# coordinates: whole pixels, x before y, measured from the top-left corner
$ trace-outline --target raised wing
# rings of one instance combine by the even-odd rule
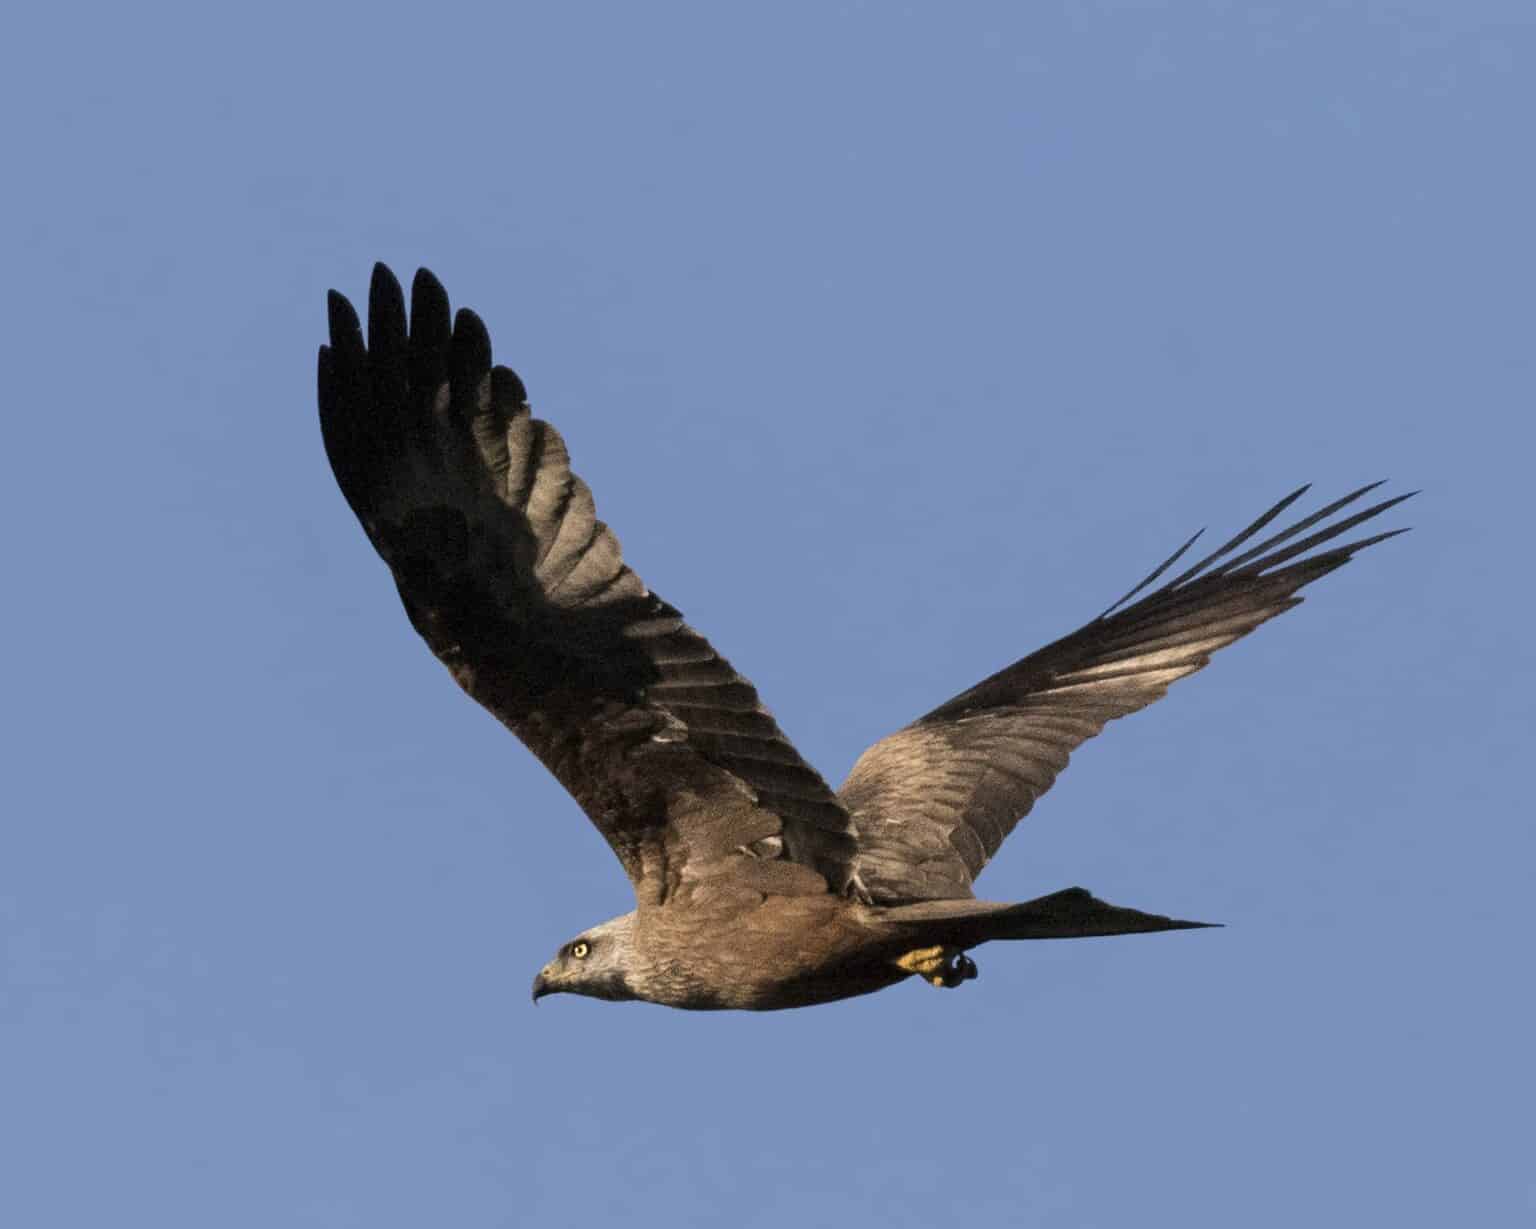
[[[1212,654],[1302,601],[1297,591],[1347,562],[1357,551],[1405,531],[1399,530],[1308,553],[1409,497],[1388,499],[1301,536],[1375,488],[1379,483],[1357,490],[1240,554],[1233,554],[1306,492],[1306,486],[1286,497],[1228,543],[1151,593],[1127,605],[1165,573],[1195,542],[1194,537],[1144,581],[1093,622],[1001,671],[863,752],[838,794],[860,831],[853,872],[876,903],[970,896],[973,879],[1067,763],[1071,752],[1111,720],[1141,709],[1164,695],[1169,684],[1206,666]]]
[[[390,569],[412,623],[463,688],[520,737],[576,799],[614,849],[642,900],[660,900],[682,880],[706,873],[700,862],[734,857],[742,864],[779,863],[777,880],[803,888],[810,877],[793,864],[835,877],[847,867],[852,845],[847,815],[821,777],[801,759],[745,680],[623,563],[617,538],[597,517],[589,488],[573,472],[556,429],[530,415],[522,382],[507,367],[492,366],[489,339],[479,318],[464,309],[452,320],[443,287],[423,269],[413,283],[409,326],[401,287],[381,264],[371,284],[367,343],[349,301],[331,292],[330,343],[319,354],[319,405],[326,452],[344,495]]]

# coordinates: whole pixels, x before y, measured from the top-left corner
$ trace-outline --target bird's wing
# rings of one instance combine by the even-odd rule
[[[1347,562],[1356,552],[1403,530],[1315,550],[1410,496],[1399,496],[1330,522],[1332,517],[1380,483],[1357,490],[1248,549],[1235,553],[1309,489],[1290,494],[1221,548],[1133,603],[1190,548],[1193,538],[1121,600],[1091,623],[1008,667],[864,751],[838,794],[860,832],[853,872],[875,902],[970,896],[972,882],[1015,826],[1053,782],[1075,748],[1101,731],[1107,721],[1137,711],[1161,697],[1171,683],[1206,666],[1212,654],[1302,601],[1298,590]]]
[[[409,323],[400,285],[381,264],[371,280],[367,343],[351,304],[333,291],[330,298],[330,345],[319,349],[319,406],[325,449],[344,495],[390,569],[412,623],[464,689],[520,737],[576,799],[614,849],[642,900],[662,898],[705,859],[769,862],[803,888],[811,870],[836,876],[847,864],[852,841],[847,814],[823,779],[800,758],[746,680],[623,563],[618,540],[596,514],[590,490],[570,469],[565,444],[553,427],[531,416],[520,378],[492,361],[488,336],[478,317],[463,309],[453,319],[441,284],[423,269],[413,282]]]

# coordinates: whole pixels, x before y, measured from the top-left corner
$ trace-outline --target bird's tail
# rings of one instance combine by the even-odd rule
[[[1217,924],[1181,920],[1108,904],[1080,887],[1073,887],[1028,902],[1009,904],[971,900],[939,900],[881,909],[880,920],[903,934],[964,949],[994,940],[1052,939],[1116,935],[1209,927]]]

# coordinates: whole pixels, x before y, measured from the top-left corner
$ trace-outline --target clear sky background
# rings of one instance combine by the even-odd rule
[[[9,19],[0,68],[5,137],[4,449],[6,817],[0,830],[0,1221],[7,1225],[361,1229],[587,1225],[1519,1226],[1536,1220],[1533,930],[1531,412],[1536,384],[1536,10],[1526,1],[1183,3],[172,5],[34,5]],[[1391,518],[1418,528],[1315,586],[1310,601],[1086,748],[980,881],[988,897],[1018,900],[1079,883],[1116,902],[1229,924],[1223,931],[982,949],[980,981],[949,993],[911,983],[852,1003],[777,1015],[694,1015],[563,997],[530,1007],[529,980],[560,941],[632,903],[617,862],[532,756],[461,695],[417,640],[323,461],[312,392],[327,287],[362,297],[373,261],[434,268],[559,426],[635,567],[756,681],[789,735],[836,782],[865,744],[1100,610],[1197,526],[1228,533],[1303,480],[1325,499],[1377,477],[1426,492]]]

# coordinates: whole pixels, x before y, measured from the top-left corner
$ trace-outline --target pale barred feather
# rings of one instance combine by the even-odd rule
[[[839,794],[861,832],[852,875],[877,902],[894,903],[937,897],[969,897],[974,879],[1067,763],[1072,751],[1114,719],[1132,713],[1162,697],[1172,683],[1203,668],[1215,653],[1301,601],[1298,591],[1366,547],[1394,535],[1388,532],[1306,557],[1308,552],[1409,497],[1392,498],[1298,538],[1379,484],[1372,484],[1335,501],[1239,555],[1231,555],[1306,491],[1293,492],[1220,548],[1136,603],[1126,605],[1165,573],[1195,541],[1197,534],[1097,620],[972,688],[911,725],[875,744],[860,757]]]

